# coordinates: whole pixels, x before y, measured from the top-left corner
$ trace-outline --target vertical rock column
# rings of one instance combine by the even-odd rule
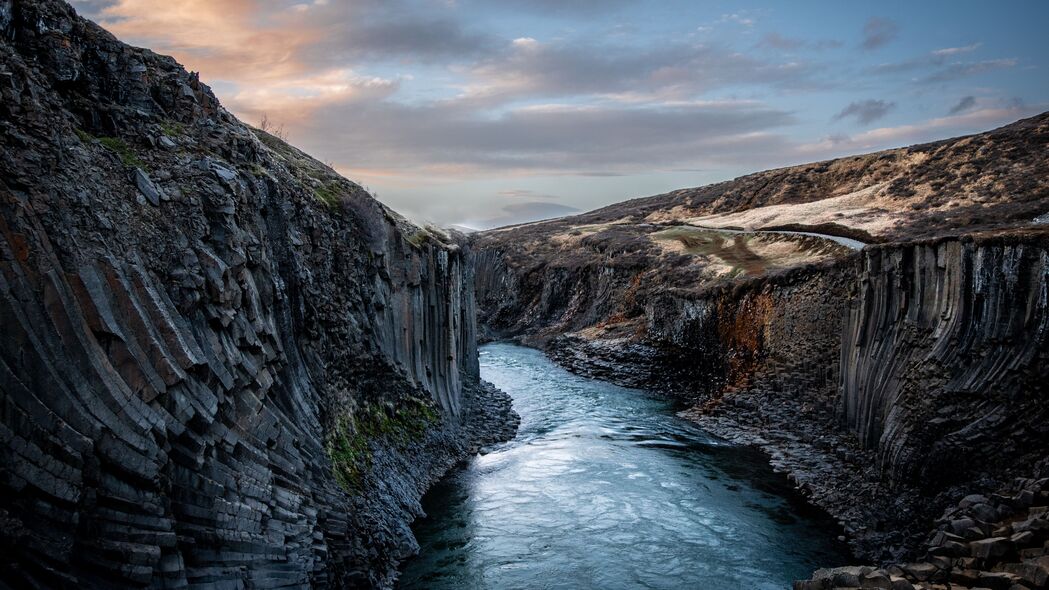
[[[876,449],[890,481],[940,485],[996,462],[1045,447],[1049,372],[1049,296],[1049,267],[1046,246],[1037,241],[977,240],[968,239],[869,249],[862,258],[859,291],[845,316],[841,357],[841,397],[844,422],[868,448]]]

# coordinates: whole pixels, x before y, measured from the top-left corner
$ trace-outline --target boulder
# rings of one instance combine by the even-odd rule
[[[140,168],[136,168],[134,172],[134,180],[139,191],[145,198],[148,202],[154,206],[159,206],[160,202],[160,192],[147,173]]]
[[[1038,588],[1043,588],[1049,586],[1049,557],[1045,556],[1033,559],[1028,559],[1021,563],[1010,563],[1005,566],[1005,571],[1016,575],[1032,586]]]
[[[920,581],[924,581],[935,575],[938,569],[935,565],[925,562],[920,562],[904,565],[903,569],[906,573]]]
[[[974,541],[969,545],[972,556],[977,558],[986,559],[1003,556],[1013,547],[1008,538],[1001,537],[991,537],[991,538]]]

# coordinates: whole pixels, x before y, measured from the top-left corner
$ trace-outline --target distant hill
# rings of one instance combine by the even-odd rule
[[[554,334],[600,324],[609,325],[640,317],[651,294],[669,289],[697,290],[723,280],[753,277],[843,257],[851,251],[837,238],[850,238],[861,243],[889,242],[1038,225],[1049,210],[1049,112],[987,132],[908,147],[766,171],[715,184],[620,202],[588,213],[479,232],[471,237],[477,250],[509,269],[518,287],[513,303],[502,299],[506,290],[480,291],[482,320],[489,327],[504,334]],[[616,286],[608,292],[596,293],[580,284],[600,275],[604,284]],[[552,297],[553,286],[562,284],[564,296]],[[517,309],[533,309],[534,313],[516,314]],[[801,234],[822,234],[836,240]]]
[[[767,229],[785,225],[823,226],[828,232],[865,236],[872,241],[885,241],[979,230],[1027,223],[1049,211],[1049,111],[988,132],[924,144],[754,173],[729,181],[620,202],[594,211],[532,226],[530,231],[552,231],[569,226],[628,220],[634,222],[686,222],[704,226]]]

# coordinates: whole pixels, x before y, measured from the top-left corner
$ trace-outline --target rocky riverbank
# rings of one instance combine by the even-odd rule
[[[811,580],[795,582],[793,590],[824,590],[854,588],[885,588],[895,590],[965,590],[979,588],[994,590],[1019,590],[1049,587],[1049,482],[1047,465],[1044,460],[1030,470],[1037,478],[1018,478],[991,495],[970,494],[944,512],[923,544],[922,559],[884,567],[854,566],[823,569],[816,572]]]
[[[13,587],[390,587],[399,561],[415,548],[409,527],[425,489],[451,466],[486,443],[510,437],[517,422],[506,396],[479,382],[471,250],[452,235],[412,224],[324,165],[272,135],[246,126],[225,110],[205,84],[168,57],[125,45],[57,0],[0,0],[0,326],[0,580]]]
[[[449,420],[428,429],[415,440],[405,441],[401,436],[380,436],[378,440],[369,442],[370,468],[362,474],[347,505],[337,508],[351,519],[348,554],[366,556],[355,568],[332,577],[330,581],[334,587],[390,587],[395,585],[399,564],[420,551],[410,524],[424,514],[420,501],[427,490],[463,460],[481,451],[485,446],[512,439],[521,418],[512,410],[510,397],[486,382],[465,385],[462,394],[462,414],[459,420]]]

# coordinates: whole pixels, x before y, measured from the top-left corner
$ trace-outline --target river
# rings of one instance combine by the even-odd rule
[[[518,437],[475,458],[434,487],[422,501],[428,515],[413,525],[422,552],[404,566],[400,587],[404,589],[712,589],[783,589],[795,579],[807,578],[815,567],[849,562],[833,522],[806,505],[758,452],[721,442],[674,415],[672,404],[657,396],[572,375],[533,349],[502,343],[484,346],[480,353],[482,377],[510,394],[522,419]]]

